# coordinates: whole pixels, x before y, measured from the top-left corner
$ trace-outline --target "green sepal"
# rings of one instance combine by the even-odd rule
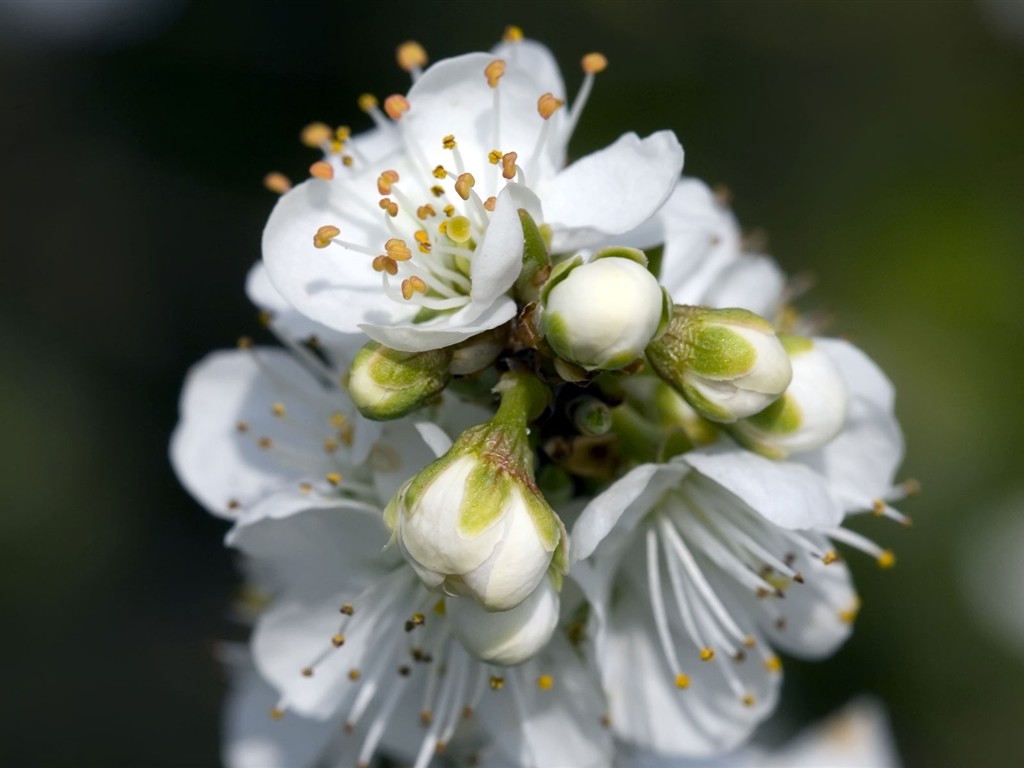
[[[542,304],[545,303],[550,292],[555,286],[566,278],[572,270],[582,265],[584,261],[582,256],[578,255],[564,261],[560,262],[554,266],[547,280],[542,287],[540,291],[540,300]]]
[[[526,304],[538,299],[541,287],[551,271],[551,259],[547,244],[540,229],[527,210],[518,209],[524,237],[524,243],[521,272],[515,283],[513,294],[519,303]]]
[[[633,261],[648,269],[648,259],[645,253],[641,250],[635,248],[624,246],[612,246],[602,249],[594,254],[591,260],[591,263],[600,259],[607,258],[623,258]]]

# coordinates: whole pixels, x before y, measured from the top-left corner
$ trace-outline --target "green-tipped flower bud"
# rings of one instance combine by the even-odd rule
[[[624,367],[642,355],[645,348],[667,321],[671,305],[667,295],[647,268],[646,255],[636,249],[617,247],[599,252],[590,262],[584,263],[578,257],[557,267],[542,292],[541,299],[543,304],[542,327],[547,342],[560,357],[587,370],[614,370]]]
[[[448,348],[421,352],[404,352],[385,347],[376,342],[370,342],[360,349],[353,361],[348,383],[349,394],[361,414],[369,419],[380,420],[397,419],[421,407],[444,389],[450,377],[449,367],[453,354]]]
[[[712,421],[731,423],[764,410],[785,391],[793,375],[790,361],[771,324],[756,314],[742,309],[715,310],[703,307],[676,306],[666,332],[647,347],[648,359],[659,375],[679,392],[700,415]]]
[[[845,422],[848,402],[847,387],[837,367],[824,351],[809,339],[781,334],[780,338],[789,355],[793,372],[792,381],[783,395],[761,412],[736,422],[732,429],[734,436],[746,446],[770,458],[785,458],[792,454],[815,449],[826,444],[840,432]]]
[[[498,388],[503,400],[493,420],[463,432],[450,450],[401,487],[385,511],[385,520],[404,556],[427,586],[442,589],[450,594],[473,597],[486,611],[507,611],[529,598],[553,564],[557,572],[565,572],[564,526],[538,489],[533,474],[533,452],[528,440],[527,423],[543,410],[548,392],[535,378],[519,374],[506,374]]]

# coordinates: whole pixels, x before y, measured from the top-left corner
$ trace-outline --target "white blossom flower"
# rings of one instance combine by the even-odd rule
[[[609,147],[564,167],[567,145],[604,57],[584,57],[585,84],[572,109],[564,109],[564,87],[549,52],[534,42],[521,41],[504,44],[493,53],[468,54],[436,63],[417,78],[407,96],[392,96],[383,105],[392,123],[369,100],[363,103],[378,124],[378,132],[400,147],[391,153],[367,158],[357,137],[338,142],[336,155],[313,167],[314,177],[284,194],[270,217],[264,236],[264,258],[271,280],[288,302],[309,318],[342,332],[362,330],[380,343],[406,352],[449,346],[512,319],[517,307],[508,293],[520,272],[524,240],[518,209],[524,209],[551,232],[551,247],[557,252],[585,247],[632,229],[650,217],[671,193],[682,164],[682,150],[672,133],[664,131],[642,140],[628,133]]]
[[[840,541],[873,555],[883,567],[893,564],[892,554],[840,525],[848,512],[870,509],[903,520],[883,499],[901,495],[892,480],[903,446],[892,413],[892,388],[864,355],[843,342],[820,340],[841,370],[850,392],[850,415],[843,433],[823,447],[785,461],[772,461],[737,446],[725,437],[708,447],[687,452],[663,464],[642,464],[591,501],[572,528],[574,578],[582,585],[595,610],[595,656],[610,703],[613,726],[621,738],[657,752],[684,755],[710,755],[737,746],[773,708],[781,678],[779,662],[767,643],[810,659],[827,655],[846,638],[859,605],[846,569],[829,538]]]
[[[236,519],[227,541],[250,557],[274,595],[256,623],[252,645],[253,673],[244,674],[229,704],[225,761],[241,768],[315,765],[327,755],[341,764],[365,764],[378,749],[405,758],[422,768],[458,731],[469,745],[483,739],[522,764],[552,765],[529,755],[552,755],[564,762],[571,750],[595,766],[607,765],[608,733],[599,723],[603,708],[582,665],[558,634],[548,646],[557,616],[557,593],[544,585],[515,612],[487,613],[427,590],[395,549],[387,549],[381,499],[391,497],[400,481],[428,461],[430,453],[408,421],[389,423],[366,452],[368,461],[357,467],[344,460],[357,441],[337,415],[346,404],[342,391],[320,380],[282,351],[252,348],[214,354],[191,371],[182,398],[182,419],[172,441],[172,456],[181,480],[214,513]],[[457,430],[481,417],[475,408],[464,406],[439,415]],[[437,447],[439,428],[431,425],[426,434]]]

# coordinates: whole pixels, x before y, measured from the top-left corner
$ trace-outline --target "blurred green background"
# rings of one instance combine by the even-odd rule
[[[0,306],[0,555],[4,612],[1,765],[200,766],[216,764],[219,703],[226,683],[215,657],[218,643],[244,636],[226,617],[236,581],[231,555],[220,547],[224,525],[207,517],[178,487],[165,458],[181,380],[191,362],[257,327],[241,288],[274,198],[259,183],[272,168],[300,178],[312,157],[297,141],[297,129],[313,119],[368,127],[354,103],[359,93],[403,91],[408,79],[394,64],[394,44],[413,37],[436,59],[491,46],[509,22],[555,49],[573,93],[581,54],[600,49],[609,59],[573,144],[576,155],[601,147],[625,130],[675,129],[686,149],[688,174],[729,185],[740,222],[767,235],[770,250],[789,272],[814,274],[817,287],[801,306],[826,310],[894,379],[909,449],[903,476],[919,478],[925,491],[901,506],[916,522],[912,531],[872,518],[856,526],[898,553],[898,568],[880,573],[867,558],[851,557],[865,604],[854,637],[836,657],[819,665],[790,662],[784,698],[795,723],[822,716],[861,691],[886,701],[906,766],[1009,765],[1020,760],[1020,729],[1024,721],[1024,657],[979,625],[965,597],[963,548],[1023,482],[1019,468],[1024,340],[1024,49],[1024,8],[1012,2],[845,2],[237,3],[226,0],[73,2],[0,2],[0,188],[4,299]],[[1020,592],[1024,584],[995,578],[993,592]]]

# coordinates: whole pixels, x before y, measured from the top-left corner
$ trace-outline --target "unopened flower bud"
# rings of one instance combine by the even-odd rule
[[[645,348],[664,326],[671,310],[671,302],[647,267],[647,260],[643,252],[632,248],[616,247],[601,251],[585,264],[578,258],[562,264],[554,270],[541,295],[544,311],[542,319],[544,335],[552,348],[560,357],[588,370],[614,370],[624,367],[642,355]]]
[[[446,613],[452,623],[456,635],[465,647],[485,662],[503,665],[515,665],[527,660],[541,650],[550,639],[558,623],[560,600],[558,592],[551,578],[545,578],[535,590],[521,603],[508,611],[490,612],[483,609],[475,601],[457,598],[446,601]]]
[[[795,453],[812,450],[826,444],[840,432],[846,420],[848,400],[847,387],[837,367],[823,350],[811,340],[797,336],[781,335],[780,339],[789,354],[793,373],[792,381],[782,396],[761,412],[736,422],[732,429],[735,437],[746,446],[768,457],[781,459]]]
[[[539,490],[534,479],[532,450],[529,444],[526,425],[544,409],[548,391],[534,378],[518,374],[507,374],[498,387],[503,400],[493,420],[463,432],[450,450],[401,487],[385,511],[385,520],[404,556],[426,585],[454,595],[471,596],[486,611],[507,611],[530,597],[554,562],[555,571],[565,571],[564,527]]]
[[[792,368],[786,352],[769,322],[754,313],[741,309],[715,310],[703,307],[676,306],[666,332],[647,347],[647,358],[661,378],[676,389],[701,416],[716,422],[731,423],[764,410],[785,391],[792,378]]]
[[[441,349],[422,352],[404,352],[385,347],[376,342],[370,342],[362,347],[354,358],[348,382],[349,394],[362,415],[369,419],[380,420],[397,419],[419,408],[443,390],[450,378],[449,367],[452,357],[451,349]]]

